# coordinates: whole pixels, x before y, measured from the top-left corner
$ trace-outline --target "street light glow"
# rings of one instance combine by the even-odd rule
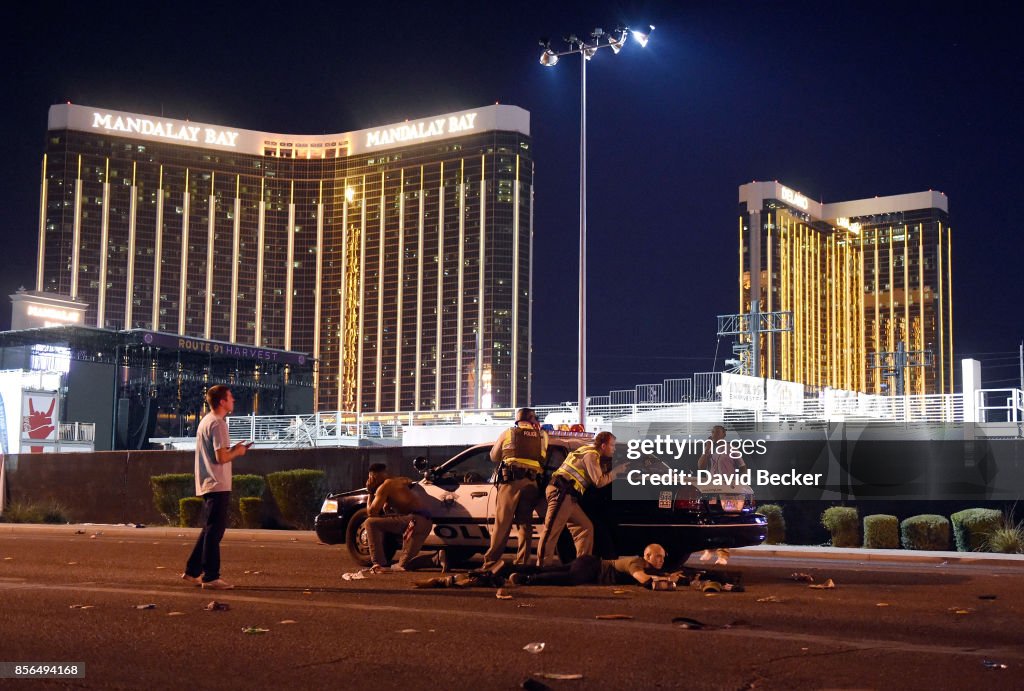
[[[649,41],[650,34],[655,30],[654,25],[649,25],[649,30],[630,30],[636,41],[640,44],[642,48],[646,46]]]

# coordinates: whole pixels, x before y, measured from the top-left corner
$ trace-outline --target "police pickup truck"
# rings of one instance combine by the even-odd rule
[[[602,557],[642,553],[647,543],[658,542],[667,550],[671,567],[683,563],[692,552],[712,548],[758,545],[766,538],[766,518],[756,513],[753,492],[747,487],[727,488],[683,486],[659,492],[656,499],[612,499],[613,489],[611,485],[586,492],[582,505],[595,526],[595,552]],[[436,466],[423,457],[413,463],[423,478],[411,485],[434,520],[433,530],[423,547],[427,550],[445,549],[450,563],[466,562],[487,550],[490,539],[489,529],[494,523],[496,488],[494,481],[496,466],[489,458],[490,444],[475,444]],[[328,495],[314,524],[319,540],[327,544],[344,544],[356,563],[370,565],[366,532],[363,526],[370,493],[365,488]],[[572,450],[592,440],[591,435],[556,435],[550,436],[545,481]],[[559,544],[559,554],[564,561],[572,556],[572,543],[565,532]],[[390,556],[401,547],[397,537],[385,545]],[[508,541],[507,551],[514,554],[517,542],[514,530]],[[661,461],[648,456],[640,461],[648,467]],[[534,545],[539,538],[540,525],[534,525]]]

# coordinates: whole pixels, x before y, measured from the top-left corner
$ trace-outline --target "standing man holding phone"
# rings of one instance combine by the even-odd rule
[[[196,494],[204,499],[201,522],[202,529],[181,578],[186,581],[207,589],[226,590],[234,587],[220,578],[220,542],[226,530],[229,513],[233,460],[245,455],[251,443],[241,442],[231,445],[226,416],[234,411],[234,398],[228,386],[216,385],[209,388],[205,397],[210,410],[200,422],[197,431],[195,451],[195,472]]]

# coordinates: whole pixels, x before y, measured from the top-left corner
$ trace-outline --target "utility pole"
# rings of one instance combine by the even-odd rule
[[[868,369],[881,369],[883,377],[895,379],[896,389],[896,395],[902,396],[905,392],[906,369],[913,367],[928,367],[934,365],[934,353],[930,349],[914,351],[906,351],[904,341],[899,341],[896,351],[881,351],[868,354]]]

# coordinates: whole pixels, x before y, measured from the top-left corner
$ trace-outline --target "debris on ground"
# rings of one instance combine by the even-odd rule
[[[170,613],[169,611],[167,616],[181,616],[185,615],[185,613],[180,611],[171,611]]]
[[[219,602],[214,600],[210,602],[206,605],[204,609],[208,611],[226,611],[230,610],[230,605],[227,603]]]
[[[978,599],[983,600],[996,600],[997,596],[993,594],[986,594],[984,595],[980,595],[979,594]]]
[[[359,580],[364,579],[367,577],[364,570],[359,570],[359,571],[343,573],[341,577],[344,581]]]
[[[158,606],[153,603],[137,605],[136,604],[135,609],[140,610],[145,610],[154,609]]]
[[[545,679],[566,681],[569,680],[580,680],[584,678],[583,674],[575,673],[563,673],[541,672],[535,672],[534,675]]]
[[[286,625],[295,624],[299,623],[295,620],[286,619],[279,622],[279,624]]]
[[[684,629],[699,630],[704,628],[707,626],[698,620],[686,617],[680,617],[682,616],[672,618],[672,623]]]
[[[974,610],[971,608],[967,608],[951,607],[947,610],[957,615],[966,615],[971,614]]]
[[[407,634],[411,634],[418,633],[420,632],[416,629],[408,628],[407,629],[403,629],[398,631],[398,633]]]
[[[832,578],[828,578],[824,583],[818,584],[813,584],[809,586],[809,588],[816,589],[835,589],[836,586]]]
[[[982,660],[982,665],[987,669],[1007,669],[1008,667],[1005,663],[1001,663],[987,659]]]
[[[70,604],[70,609],[90,609],[95,607],[94,605],[76,604],[72,604],[71,606]]]
[[[242,627],[242,633],[246,634],[255,635],[264,634],[269,632],[270,630],[266,628],[259,627],[253,626],[248,627]]]
[[[601,614],[595,616],[595,619],[602,620],[630,620],[634,618],[633,616],[624,614]]]
[[[814,577],[809,574],[801,572],[794,572],[788,577],[790,581],[791,580],[801,582],[806,582],[810,583],[814,582]]]
[[[889,603],[885,602],[880,602],[875,604],[878,607],[889,607],[890,605]]]
[[[535,654],[542,652],[545,648],[545,642],[531,642],[524,646],[523,650]]]
[[[780,599],[774,595],[764,597],[756,599],[756,602],[772,602],[777,603],[784,601]]]

